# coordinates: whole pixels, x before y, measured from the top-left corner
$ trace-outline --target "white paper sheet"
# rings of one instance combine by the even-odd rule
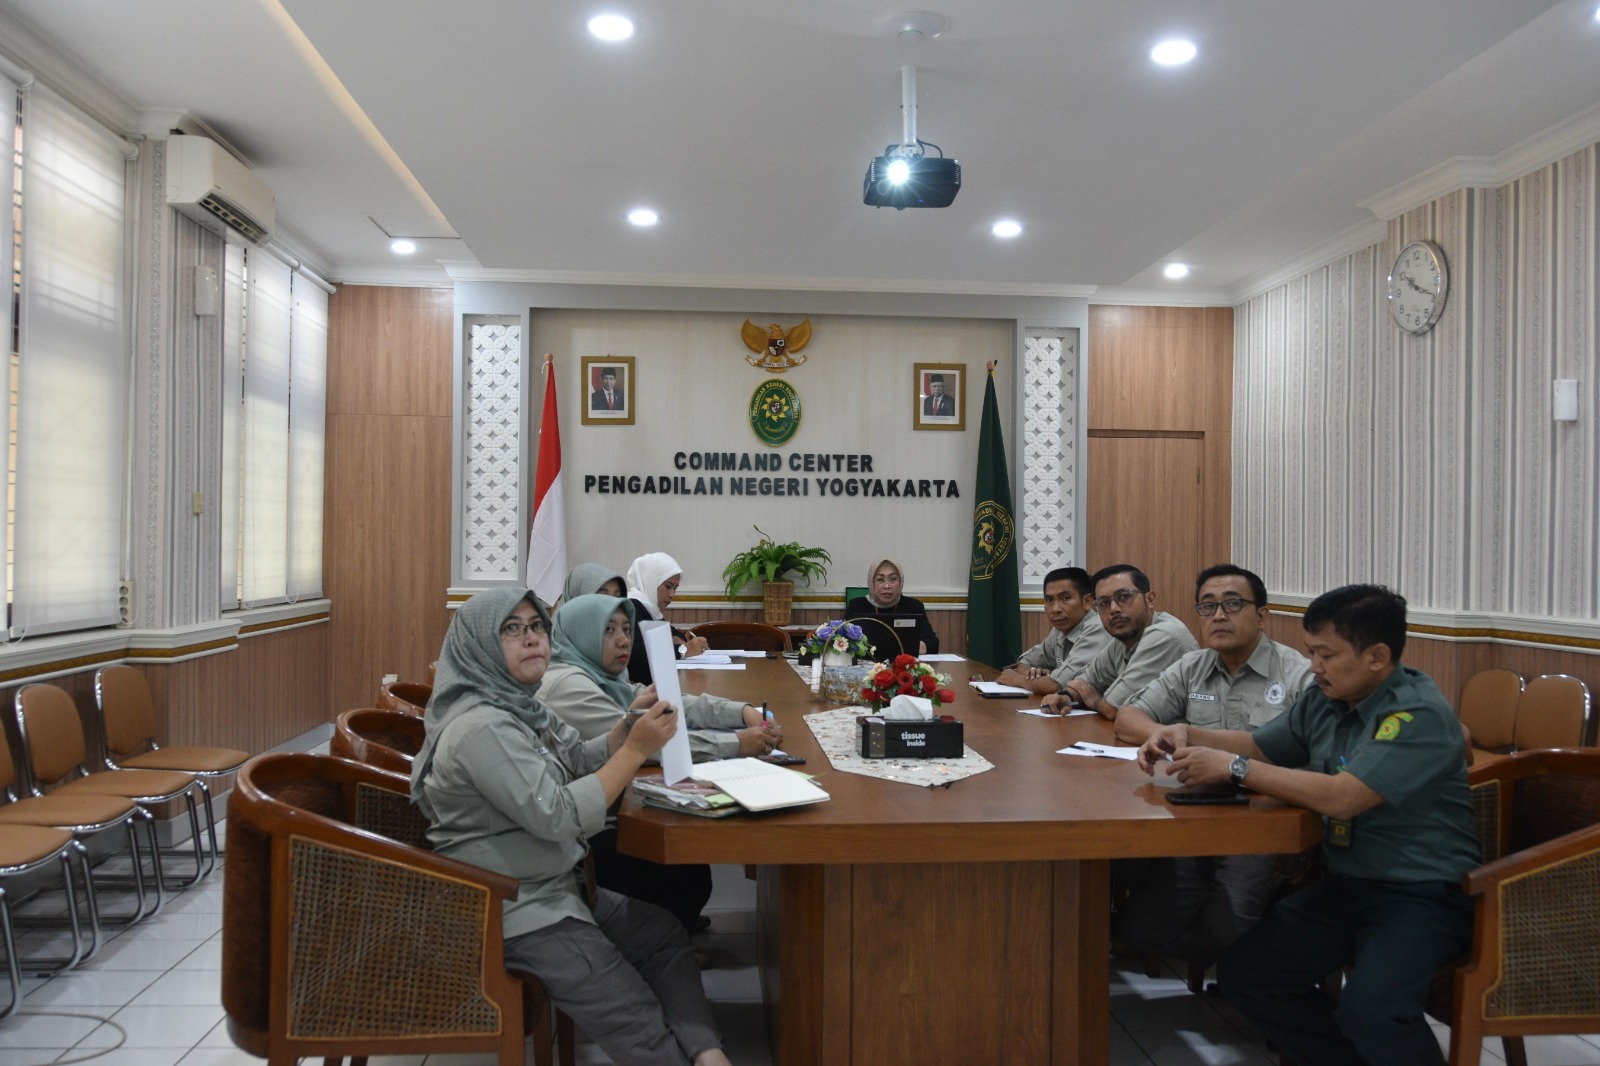
[[[948,653],[927,653],[916,657],[923,662],[959,662],[966,661],[964,656]]]
[[[696,666],[715,664],[725,665],[731,662],[731,652],[706,652],[699,655],[686,657],[678,661],[682,664],[692,664]]]
[[[1104,757],[1131,761],[1136,760],[1139,748],[1135,747],[1117,747],[1080,741],[1068,747],[1059,749],[1057,753],[1077,756]]]
[[[677,664],[677,670],[736,671],[742,671],[747,669],[747,665],[743,663],[724,663],[708,662],[697,659],[679,660]]]
[[[1067,718],[1080,716],[1093,715],[1098,713],[1091,709],[1076,709],[1070,710],[1063,714],[1056,714],[1048,712],[1040,708],[1018,708],[1017,713],[1046,718]]]
[[[670,786],[688,777],[693,767],[687,727],[684,721],[682,693],[678,678],[676,653],[672,642],[670,625],[666,621],[647,620],[640,623],[638,627],[650,665],[659,700],[669,703],[678,709],[679,727],[661,751],[660,756],[664,779]]]

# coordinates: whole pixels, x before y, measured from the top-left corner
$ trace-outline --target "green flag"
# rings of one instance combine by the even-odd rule
[[[1004,444],[991,365],[985,390],[978,458],[968,594],[967,657],[996,667],[1015,663],[1021,652],[1021,624],[1012,499]]]

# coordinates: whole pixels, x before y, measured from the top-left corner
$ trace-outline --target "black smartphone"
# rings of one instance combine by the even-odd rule
[[[1230,784],[1218,786],[1205,786],[1167,791],[1165,795],[1168,802],[1179,805],[1241,805],[1250,803],[1250,797],[1235,786]]]
[[[771,754],[757,757],[762,761],[783,766],[804,764],[806,761],[804,757],[784,753],[782,754]]]

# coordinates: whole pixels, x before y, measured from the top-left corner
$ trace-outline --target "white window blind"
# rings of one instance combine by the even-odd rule
[[[289,557],[288,592],[291,599],[317,597],[322,593],[322,549],[327,342],[328,338],[328,293],[297,275],[292,282],[294,313],[290,373]]]
[[[9,608],[12,583],[12,534],[14,510],[12,487],[16,483],[13,443],[12,405],[15,400],[15,382],[12,375],[14,336],[14,290],[9,284],[4,299],[0,301],[0,331],[7,354],[5,380],[8,386],[8,401],[0,407],[0,441],[4,443],[7,460],[6,472],[7,478],[5,565],[0,568],[0,603],[8,606],[6,621],[9,625]],[[16,266],[14,216],[16,165],[16,120],[18,84],[13,80],[0,74],[0,122],[4,127],[10,148],[0,166],[0,195],[4,198],[0,216],[0,244],[7,267],[8,278],[13,277]]]
[[[221,483],[220,604],[225,609],[237,608],[239,601],[240,568],[239,564],[240,532],[239,515],[243,412],[245,293],[245,249],[231,243],[225,246],[222,310],[222,448]]]
[[[122,550],[126,352],[124,306],[126,160],[119,146],[100,127],[36,89],[26,99],[23,128],[22,240],[12,626],[33,634],[116,623]]]
[[[295,274],[288,264],[260,248],[227,247],[224,275],[223,354],[224,358],[223,493],[224,504],[220,603],[225,609],[258,606],[322,594],[322,533],[328,300],[325,290]]]

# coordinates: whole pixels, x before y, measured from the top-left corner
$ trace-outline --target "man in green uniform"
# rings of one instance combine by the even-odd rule
[[[1044,711],[1064,714],[1074,704],[1087,707],[1114,721],[1120,705],[1156,678],[1169,665],[1198,646],[1189,629],[1177,618],[1154,609],[1154,597],[1148,577],[1137,568],[1125,563],[1102,568],[1092,578],[1096,598],[1094,605],[1104,629],[1113,639],[1078,678],[1068,680],[1057,695],[1047,696],[1040,705]]]
[[[1115,722],[1118,739],[1141,744],[1162,725],[1182,722],[1200,728],[1251,731],[1284,713],[1311,683],[1310,664],[1298,651],[1265,637],[1267,591],[1259,575],[1227,563],[1204,570],[1196,580],[1196,604],[1204,647],[1181,657],[1120,709]],[[1122,949],[1178,956],[1190,964],[1208,968],[1235,939],[1260,919],[1283,885],[1280,855],[1230,855],[1226,856],[1120,860],[1113,863],[1113,883],[1126,894],[1115,915],[1112,938]]]
[[[1440,1064],[1444,1059],[1423,1014],[1433,973],[1469,948],[1472,932],[1472,903],[1459,886],[1464,874],[1479,863],[1459,722],[1437,686],[1424,674],[1399,664],[1406,637],[1405,600],[1382,586],[1354,585],[1324,593],[1309,606],[1303,620],[1316,688],[1305,692],[1288,713],[1250,732],[1171,725],[1156,732],[1140,750],[1139,763],[1148,771],[1170,754],[1174,770],[1186,784],[1210,784],[1232,780],[1283,802],[1305,806],[1324,815],[1324,879],[1280,901],[1224,955],[1217,970],[1222,993],[1288,1055],[1300,1064]],[[1351,973],[1336,1005],[1316,987],[1328,973],[1348,964]]]
[[[1052,628],[1043,641],[1023,653],[1018,662],[1002,671],[998,679],[1000,683],[1025,688],[1042,695],[1056,694],[1065,682],[1079,676],[1111,640],[1092,608],[1093,588],[1089,573],[1078,566],[1053,569],[1046,575],[1043,585],[1044,612]]]

